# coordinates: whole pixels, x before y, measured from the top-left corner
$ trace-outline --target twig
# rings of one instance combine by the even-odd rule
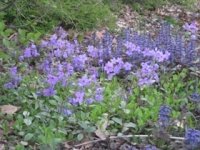
[[[110,139],[124,138],[128,138],[135,137],[144,138],[153,137],[153,135],[123,135],[121,136],[111,136],[107,138],[104,138],[95,140],[89,141],[79,144],[78,144],[74,146],[75,148],[90,144],[98,142],[103,141],[109,138]],[[180,137],[170,136],[170,139],[174,140],[178,140],[182,141],[186,138]]]

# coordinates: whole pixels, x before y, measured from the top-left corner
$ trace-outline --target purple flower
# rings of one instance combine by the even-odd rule
[[[104,96],[103,98],[103,93],[104,89],[100,87],[98,87],[95,92],[95,100],[99,102],[103,100]]]
[[[109,74],[112,73],[114,71],[114,67],[113,63],[109,61],[108,64],[107,62],[104,68],[104,69],[108,75]]]
[[[47,59],[46,59],[40,64],[39,68],[46,73],[49,73],[51,69],[51,62]]]
[[[10,67],[9,73],[11,77],[15,77],[17,74],[17,67],[12,67],[11,69]]]
[[[144,149],[145,150],[159,150],[155,147],[157,146],[150,145],[146,145]]]
[[[93,46],[89,45],[88,48],[88,50],[87,50],[89,54],[89,56],[93,58],[97,58],[98,57],[98,53],[97,49]]]
[[[11,89],[18,87],[22,79],[21,76],[20,77],[17,73],[17,67],[12,67],[12,69],[11,67],[9,71],[10,81],[8,81],[8,82],[4,84],[4,88]]]
[[[112,79],[113,76],[119,74],[124,65],[124,63],[122,59],[123,58],[112,58],[110,61],[105,64],[104,69],[104,70],[108,76],[108,79]]]
[[[81,87],[89,86],[91,82],[91,81],[85,74],[83,77],[78,80],[78,85]]]
[[[100,76],[99,75],[98,68],[96,67],[91,67],[89,68],[88,69],[88,74],[92,77],[96,78]]]
[[[72,103],[74,105],[80,104],[79,105],[83,103],[84,99],[85,93],[81,91],[77,91],[77,93],[76,91],[74,95],[76,96],[74,98],[70,99],[70,103]]]
[[[88,56],[87,58],[86,54],[82,54],[84,55],[79,55],[74,58],[73,60],[73,64],[74,68],[78,69],[79,70],[83,70],[85,66],[87,59],[88,61]]]
[[[24,58],[28,58],[32,57],[31,53],[31,49],[30,48],[26,48],[24,52]]]
[[[31,43],[27,48],[25,48],[23,55],[20,56],[19,59],[22,60],[25,58],[28,58],[37,57],[41,54],[39,54],[37,48],[35,44]]]
[[[125,62],[123,66],[124,70],[129,71],[131,70],[132,66],[133,65],[127,62]]]
[[[185,134],[185,141],[184,141],[186,146],[188,150],[200,149],[200,132],[199,130],[191,129],[187,129],[186,133]]]
[[[15,86],[12,82],[9,82],[4,84],[4,88],[8,89],[12,89],[16,87]]]
[[[187,23],[186,22],[183,26],[184,29],[192,33],[196,33],[198,31],[197,22],[193,21],[191,24]]]
[[[141,51],[140,47],[131,42],[127,41],[126,42],[125,44],[124,44],[127,49],[126,52],[127,55],[130,56],[134,53],[132,52],[136,52],[140,53]]]
[[[165,128],[166,127],[169,125],[171,110],[172,109],[168,106],[164,105],[160,107],[159,114],[159,122],[160,126]]]
[[[53,89],[55,88],[51,86],[43,90],[43,96],[48,96],[46,97],[52,96],[56,94],[56,90]]]
[[[54,52],[54,55],[59,58],[60,57],[62,56],[62,53],[60,49],[56,49]]]
[[[60,112],[65,116],[69,116],[73,114],[73,113],[70,109],[64,108],[60,108]]]
[[[72,65],[71,64],[67,64],[66,68],[67,66],[67,72],[70,76],[71,75],[74,73],[74,69]]]
[[[41,54],[39,54],[37,49],[35,45],[33,44],[31,44],[31,53],[32,57],[37,57]]]
[[[150,62],[146,62],[141,64],[142,68],[141,69],[137,71],[136,76],[138,79],[138,85],[141,86],[150,85],[156,82],[158,82],[159,79],[158,75],[156,71],[158,70],[159,66],[157,64],[153,64]]]
[[[50,74],[48,75],[47,76],[46,82],[51,86],[55,86],[58,82],[59,81],[58,77],[57,77],[53,75]]]
[[[150,50],[146,48],[143,52],[143,55],[146,56],[152,57],[152,58],[158,62],[163,62],[169,59],[170,53],[166,51],[165,53],[164,53],[160,51],[156,48],[155,50]]]
[[[189,98],[192,102],[198,102],[199,104],[200,100],[200,94],[198,93],[194,93],[190,95]]]
[[[87,104],[91,104],[95,101],[91,98],[88,98],[86,101]]]

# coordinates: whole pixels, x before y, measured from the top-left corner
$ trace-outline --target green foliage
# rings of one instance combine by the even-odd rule
[[[56,0],[58,1],[50,0],[37,0],[33,1],[25,0],[19,0],[15,2],[15,5],[6,10],[4,18],[8,24],[10,24],[16,28],[20,28],[37,31],[48,31],[56,26],[61,25],[68,29],[73,28],[84,30],[93,28],[101,24],[102,25],[106,23],[106,25],[111,26],[114,24],[114,18],[111,13],[109,7],[105,5],[100,1],[96,0],[78,0],[74,1],[66,0]]]

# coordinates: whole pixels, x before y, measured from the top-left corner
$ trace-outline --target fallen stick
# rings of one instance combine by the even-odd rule
[[[79,144],[78,144],[74,146],[75,148],[90,144],[102,141],[109,139],[125,138],[129,138],[134,137],[144,138],[153,137],[153,135],[123,135],[121,136],[111,136],[107,138],[104,138],[95,140],[89,141]],[[170,136],[170,139],[183,141],[185,138],[181,137]]]

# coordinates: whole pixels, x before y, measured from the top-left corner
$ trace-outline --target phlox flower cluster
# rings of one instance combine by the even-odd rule
[[[142,66],[141,69],[140,69],[136,72],[136,76],[138,79],[138,84],[139,86],[150,85],[154,83],[159,81],[158,72],[157,74],[159,67],[159,65],[157,64],[153,64],[150,62],[144,62],[146,63],[142,63],[141,66]]]
[[[105,64],[104,69],[104,70],[108,76],[108,79],[112,79],[112,77],[120,73],[122,69],[126,71],[130,71],[132,66],[133,65],[128,62],[123,62],[122,58],[114,58],[112,59]]]
[[[39,54],[38,49],[34,43],[29,43],[31,44],[27,47],[25,49],[22,53],[19,58],[20,61],[24,61],[22,60],[27,59],[35,58],[41,55]]]
[[[44,87],[39,91],[40,95],[47,96],[45,97],[53,96],[58,94],[58,89],[62,88],[66,90],[67,89],[71,89],[65,92],[69,94],[67,94],[66,101],[72,105],[80,105],[84,103],[89,104],[95,102],[99,102],[103,100],[103,89],[100,85],[97,79],[99,75],[98,72],[98,68],[94,66],[89,66],[89,59],[94,56],[95,56],[92,52],[92,47],[88,46],[88,52],[91,52],[91,55],[89,55],[82,50],[82,46],[75,40],[71,41],[67,40],[68,36],[66,32],[62,28],[58,28],[57,31],[46,40],[43,40],[39,46],[36,46],[39,48],[38,52],[41,52],[37,56],[41,55],[44,56],[40,58],[38,63],[36,64],[36,68],[42,73],[42,77],[41,81],[43,82]],[[70,110],[66,108],[62,108],[60,111],[65,114],[70,114]],[[24,55],[27,50],[32,50],[33,45],[31,43],[30,47],[26,48],[22,55],[25,58],[29,58]],[[32,59],[35,55],[33,56],[31,55]]]
[[[179,34],[175,35],[171,33],[170,25],[164,23],[160,31],[155,38],[153,38],[146,34],[139,34],[136,32],[131,32],[129,29],[125,30],[123,34],[116,37],[112,36],[106,31],[102,39],[98,40],[94,37],[94,41],[79,43],[76,39],[69,41],[67,32],[66,32],[61,28],[56,29],[55,33],[45,40],[41,41],[41,44],[37,45],[32,43],[23,50],[19,58],[22,61],[37,58],[36,67],[43,75],[43,81],[45,86],[42,91],[42,95],[47,96],[52,96],[57,93],[56,89],[57,85],[61,85],[62,87],[75,86],[70,79],[75,77],[78,80],[82,81],[82,83],[75,83],[82,88],[89,88],[85,85],[89,84],[89,81],[86,81],[86,78],[93,78],[98,89],[99,88],[98,81],[99,76],[102,72],[106,73],[108,79],[112,79],[113,77],[123,73],[124,76],[132,72],[137,77],[139,86],[151,85],[152,84],[159,81],[159,68],[162,64],[166,67],[178,63],[184,63],[187,65],[191,65],[196,58],[195,47],[195,42],[192,38],[189,43],[185,43],[183,39]],[[84,90],[76,88],[73,89],[78,89],[76,95],[74,92],[74,102],[80,104],[81,99],[87,94],[81,94]],[[191,29],[196,29],[195,27],[191,27]],[[80,100],[76,100],[77,96]],[[15,87],[16,83],[14,83]]]

